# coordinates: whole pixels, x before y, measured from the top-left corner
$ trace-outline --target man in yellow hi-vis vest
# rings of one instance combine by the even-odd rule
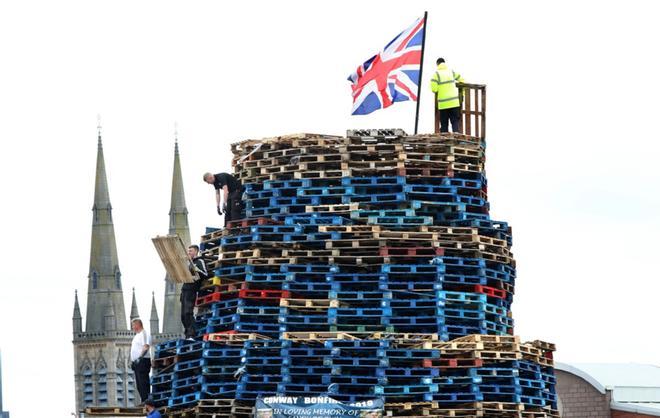
[[[448,67],[443,58],[438,58],[436,62],[437,66],[437,70],[431,80],[431,89],[437,96],[437,108],[440,112],[440,132],[449,132],[449,123],[451,122],[452,132],[461,132],[461,115],[460,111],[461,107],[460,94],[456,84],[458,82],[463,82],[463,78],[459,74]]]

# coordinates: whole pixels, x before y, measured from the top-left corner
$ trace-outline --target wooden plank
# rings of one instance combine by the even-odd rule
[[[178,235],[169,235],[165,236],[158,236],[151,239],[170,278],[176,283],[192,283],[194,279],[188,268],[189,261],[186,248],[181,239]]]

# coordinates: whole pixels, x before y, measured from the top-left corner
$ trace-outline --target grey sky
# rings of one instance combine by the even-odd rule
[[[0,281],[0,345],[3,353],[4,401],[13,418],[35,417],[35,400],[53,416],[68,416],[74,406],[71,331],[74,288],[81,293],[81,311],[85,312],[96,145],[96,114],[102,115],[105,156],[127,309],[130,305],[130,289],[135,286],[141,315],[148,315],[152,289],[162,318],[163,270],[149,238],[167,232],[174,121],[178,121],[182,163],[193,241],[210,225],[219,225],[211,188],[200,180],[204,171],[230,170],[229,144],[244,139],[299,132],[341,134],[351,127],[399,127],[412,132],[414,103],[403,103],[364,117],[352,117],[348,74],[426,10],[430,11],[424,79],[428,79],[440,54],[468,81],[488,84],[488,173],[492,216],[512,224],[519,276],[513,308],[517,333],[523,338],[555,341],[560,361],[660,362],[657,296],[660,289],[656,237],[660,231],[657,113],[659,59],[654,51],[659,32],[653,2],[553,2],[427,1],[399,3],[383,1],[331,2],[320,8],[313,2],[200,2],[7,1],[0,3],[0,132],[4,140],[0,154],[2,277]],[[425,80],[420,131],[430,131],[432,100]]]

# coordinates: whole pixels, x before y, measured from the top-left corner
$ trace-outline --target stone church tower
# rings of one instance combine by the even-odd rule
[[[82,319],[76,291],[73,314],[74,373],[75,378],[76,408],[79,412],[88,406],[132,406],[137,402],[132,372],[129,366],[129,353],[133,333],[127,325],[119,263],[117,251],[101,136],[99,127],[94,201],[93,208],[90,260],[88,280],[86,324],[83,331]],[[138,314],[134,298],[131,315]]]
[[[95,190],[93,212],[90,264],[88,282],[86,325],[83,332],[83,322],[76,290],[73,315],[74,372],[77,410],[81,411],[88,406],[106,406],[129,407],[139,403],[134,382],[133,372],[130,368],[130,345],[134,334],[127,326],[119,264],[116,245],[101,136],[99,126]],[[166,275],[163,326],[162,333],[159,327],[159,318],[153,293],[149,324],[143,317],[143,324],[151,332],[154,344],[181,337],[183,333],[180,317],[180,285],[173,284]],[[186,245],[190,245],[190,237],[178,145],[175,140],[169,228],[169,234],[178,234]],[[139,316],[134,289],[133,288],[130,320]]]

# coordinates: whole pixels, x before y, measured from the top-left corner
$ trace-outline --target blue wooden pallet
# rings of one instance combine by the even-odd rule
[[[175,374],[183,372],[194,371],[200,369],[202,365],[202,359],[195,359],[197,360],[192,360],[181,362],[175,363],[173,370]]]
[[[458,196],[458,191],[457,187],[449,185],[442,185],[420,184],[407,184],[403,187],[403,191],[408,194],[409,193],[419,193],[427,195],[451,195]]]
[[[387,275],[383,273],[341,273],[337,272],[335,273],[330,273],[326,274],[325,279],[327,282],[348,283],[356,283],[371,282],[375,282],[387,279]]]
[[[445,271],[445,267],[444,263],[436,265],[422,264],[381,264],[381,271],[385,273],[412,274],[410,273],[429,274],[440,274]],[[441,261],[445,259],[444,257],[440,257]]]
[[[327,393],[327,385],[321,384],[297,383],[287,383],[278,384],[277,392],[282,393],[293,396],[301,396],[318,395]]]
[[[409,202],[412,208],[417,209],[424,207],[430,208],[433,207],[437,208],[452,207],[459,210],[464,209],[465,206],[459,204],[461,203],[466,204],[469,200],[463,196],[464,201],[460,201],[462,197],[454,193],[426,192],[407,192],[401,200]]]
[[[279,348],[277,349],[285,348],[289,348],[293,346],[293,341],[284,339],[276,339],[274,340],[247,340],[243,342],[243,349],[251,349],[249,348],[257,349],[270,349]]]
[[[203,398],[202,393],[200,392],[191,393],[179,396],[174,396],[169,399],[167,404],[169,408],[178,408],[190,405],[194,405],[198,401]]]
[[[236,391],[237,383],[234,382],[230,383],[206,383],[202,385],[201,392],[206,397],[210,396],[214,398],[232,398]]]
[[[386,378],[382,377],[372,376],[362,376],[340,375],[323,375],[322,378],[322,383],[327,385],[334,384],[350,385],[361,386],[370,386],[381,385],[386,384]]]
[[[387,291],[388,289],[381,286],[379,281],[365,281],[361,282],[357,281],[349,282],[336,282],[332,281],[333,291],[342,292],[367,291],[377,291],[382,290]]]
[[[181,343],[181,339],[175,340],[169,340],[159,344],[155,346],[154,359],[158,359],[171,356],[176,354],[176,349]]]
[[[426,297],[433,297],[433,292],[438,284],[435,282],[415,281],[417,282],[383,282],[379,283],[378,290],[391,291],[396,298],[397,294],[406,293],[410,294],[415,293],[419,294],[424,293]]]
[[[192,376],[178,379],[173,379],[172,384],[172,388],[176,395],[187,393],[191,391],[196,391],[200,388],[203,381],[203,375],[196,375]]]
[[[362,367],[373,368],[385,367],[389,366],[389,362],[387,358],[365,358],[343,357],[324,357],[323,360],[323,366],[339,366],[343,368],[347,366],[364,368]]]
[[[305,283],[303,282],[325,283],[329,283],[333,286],[333,282],[326,280],[327,275],[325,273],[313,272],[310,273],[306,272],[295,272],[291,273],[287,273],[289,278],[288,282]]]
[[[224,359],[216,365],[206,365],[202,367],[202,374],[206,376],[210,376],[221,377],[229,376],[233,380],[235,380],[234,375],[240,367],[241,358],[236,359]]]
[[[217,348],[208,348],[203,350],[202,355],[203,359],[226,359],[234,357],[238,357],[242,356],[241,347],[219,347]]]
[[[166,391],[152,391],[150,396],[154,402],[156,407],[169,406],[168,402],[172,397],[172,393],[171,389]]]
[[[417,367],[391,367],[387,368],[380,368],[376,370],[376,375],[385,377],[390,379],[413,378],[433,378],[439,376],[440,372],[439,368]]]
[[[515,272],[513,274],[486,268],[483,274],[488,280],[499,280],[508,283],[513,284],[515,280]]]
[[[543,397],[531,396],[522,395],[518,397],[519,401],[518,402],[526,405],[533,406],[541,406],[541,407],[546,405],[546,401]]]
[[[392,311],[388,307],[375,308],[354,308],[334,307],[330,307],[327,311],[328,318],[342,317],[351,318],[355,317],[356,318],[362,317],[367,318],[378,318],[391,315]],[[367,319],[367,321],[371,321],[371,319]]]
[[[414,177],[403,177],[406,185],[433,185],[450,186],[458,188],[480,190],[482,189],[486,181],[485,177],[482,176],[478,179],[465,179],[454,177],[437,177],[439,176],[429,177],[416,176]]]
[[[341,178],[341,184],[344,186],[353,186],[376,185],[402,185],[406,183],[406,177],[400,176],[393,176],[391,177],[345,177]]]
[[[442,388],[450,387],[454,385],[465,385],[478,384],[482,382],[482,378],[474,373],[477,368],[463,368],[465,369],[442,370],[442,374],[434,378],[434,383],[437,383]]]
[[[411,349],[391,348],[386,349],[382,349],[379,357],[387,358],[390,362],[395,361],[408,360],[412,360],[435,359],[440,358],[440,353],[438,350],[426,349]]]
[[[389,193],[387,194],[370,194],[348,195],[342,196],[341,201],[342,204],[359,203],[367,203],[376,204],[388,202],[406,202],[406,194],[402,193]]]
[[[379,305],[382,299],[391,299],[392,295],[391,292],[377,291],[344,291],[340,292],[336,291],[329,291],[327,299],[336,299],[350,303],[373,302]]]
[[[545,383],[541,380],[521,378],[517,380],[521,388],[523,394],[527,395],[536,396],[541,396],[541,392],[545,389]]]
[[[381,353],[380,348],[369,347],[359,348],[334,347],[330,349],[330,355],[333,357],[349,358],[353,357],[366,358],[370,358],[374,359],[379,358]]]
[[[287,225],[349,225],[354,223],[351,219],[347,217],[327,215],[323,216],[316,213],[308,213],[304,214],[296,214],[296,216],[286,216],[281,218],[277,216],[274,218],[281,219]]]
[[[285,273],[249,273],[244,276],[244,281],[254,283],[275,284],[279,284],[285,282],[283,281],[292,280],[292,276]]]
[[[343,365],[335,365],[331,367],[331,374],[340,376],[344,375],[357,376],[367,376],[378,377],[377,371],[379,370],[379,366],[371,366],[367,367],[363,366]],[[383,363],[387,363],[387,359],[381,359]]]
[[[283,264],[280,268],[281,272],[295,272],[318,273],[325,273],[327,274],[337,272],[339,271],[339,267],[335,265],[319,264]]]
[[[364,220],[371,218],[381,217],[396,218],[415,217],[415,209],[380,209],[368,210],[364,209],[362,210],[354,210],[350,211],[350,215],[351,219],[355,219]]]
[[[425,395],[439,392],[438,391],[438,385],[434,384],[429,384],[425,385],[410,385],[394,386],[386,385],[388,386],[376,385],[374,388],[374,393],[378,395],[383,395],[387,397],[393,396],[408,395]],[[430,398],[425,400],[430,400]]]
[[[282,284],[282,290],[288,290],[295,293],[309,292],[320,293],[327,293],[333,289],[333,284],[325,282],[316,283],[302,282],[286,282]]]
[[[354,189],[351,187],[302,187],[296,189],[296,196],[303,197],[316,197],[327,196],[340,197],[344,195],[350,195],[354,193]]]
[[[331,349],[318,347],[298,347],[292,348],[282,349],[282,355],[286,357],[323,357],[331,355]]]
[[[150,381],[150,382],[152,386],[169,384],[171,385],[173,377],[173,373],[171,371],[169,372],[156,374],[152,374]]]

